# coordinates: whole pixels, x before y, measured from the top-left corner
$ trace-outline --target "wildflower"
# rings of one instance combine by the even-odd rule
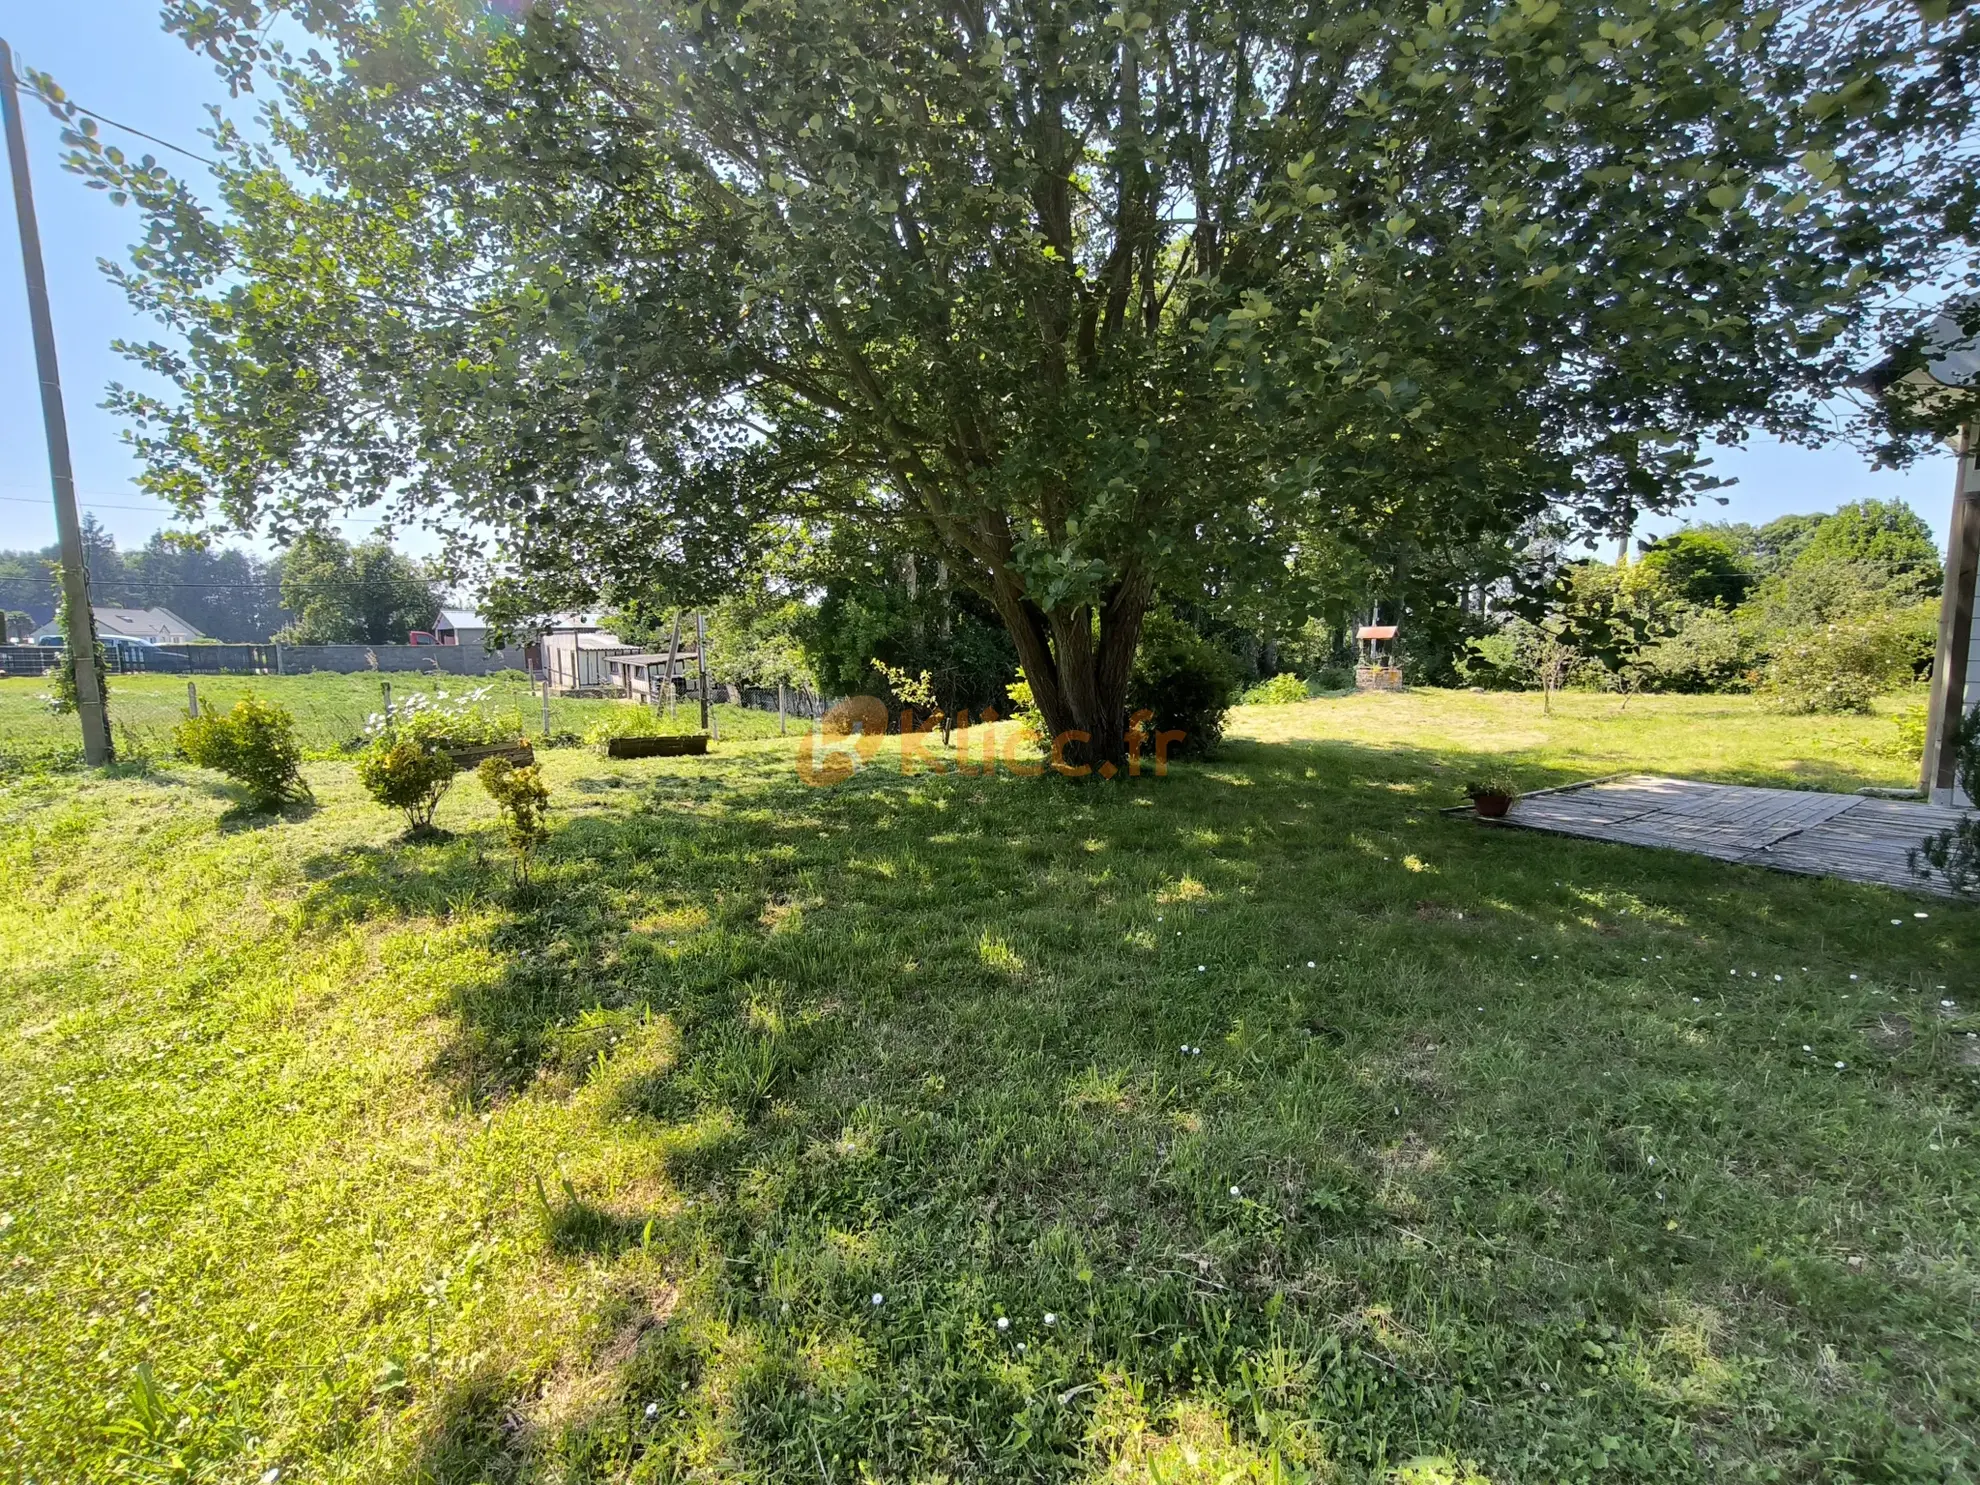
[[[1020,1354],[1026,1353],[1027,1349],[1027,1345],[1023,1341],[1016,1344],[1016,1351]]]
[[[1802,1050],[1806,1053],[1812,1054],[1812,1046],[1808,1044],[1803,1044]]]
[[[260,1485],[275,1485],[281,1478],[281,1470],[279,1466],[269,1468],[260,1476]]]
[[[651,1420],[655,1418],[659,1411],[659,1406],[657,1402],[649,1402],[646,1406],[644,1413],[646,1419]]]
[[[1233,1198],[1239,1198],[1241,1194],[1240,1186],[1232,1185],[1229,1189],[1229,1195]]]
[[[871,1303],[874,1307],[878,1307],[882,1305],[884,1301],[883,1293],[876,1292],[871,1295]]]
[[[1010,1324],[1008,1317],[1000,1316],[995,1320],[996,1328],[1001,1332],[1008,1331]]]
[[[1860,977],[1856,974],[1852,973],[1848,978],[1852,981],[1856,981]]]
[[[1307,961],[1307,968],[1312,969],[1316,967],[1314,961]]]
[[[1903,919],[1894,918],[1891,921],[1892,926],[1901,926]]]
[[[1043,1323],[1048,1327],[1056,1325],[1057,1317],[1054,1312],[1046,1312],[1043,1316]]]
[[[1846,1062],[1840,1060],[1835,1062],[1834,1066],[1836,1070],[1844,1070],[1847,1066]]]
[[[1913,916],[1917,919],[1925,919],[1930,915],[1924,911],[1916,911]]]
[[[1952,999],[1942,999],[1939,1004],[1945,1008],[1952,1008],[1956,1005]]]

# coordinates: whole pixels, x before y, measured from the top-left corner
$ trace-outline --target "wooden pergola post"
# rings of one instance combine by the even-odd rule
[[[1980,425],[1970,423],[1962,428],[1957,443],[1956,477],[1950,525],[1940,623],[1930,695],[1927,732],[1921,767],[1921,788],[1931,802],[1954,803],[1954,741],[1967,708],[1974,633],[1973,625],[1976,583],[1980,583]]]

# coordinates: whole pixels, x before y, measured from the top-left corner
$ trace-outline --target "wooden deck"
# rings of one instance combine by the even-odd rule
[[[1924,881],[1912,873],[1906,859],[1908,850],[1960,817],[1962,811],[1923,803],[1756,787],[1723,785],[1637,774],[1524,796],[1515,802],[1504,823],[1526,828],[1616,842],[1687,851],[1726,861],[1952,896],[1943,880]]]

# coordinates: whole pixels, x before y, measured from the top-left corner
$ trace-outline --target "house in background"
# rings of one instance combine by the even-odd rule
[[[92,613],[99,638],[108,639],[122,638],[149,645],[192,643],[207,638],[202,632],[169,610],[161,607],[134,609],[92,605]],[[37,642],[51,638],[60,639],[62,632],[58,616],[34,631],[30,641]]]
[[[668,653],[628,651],[610,656],[606,662],[612,686],[625,697],[656,705],[666,699],[670,674]],[[691,646],[674,655],[671,673],[674,694],[678,697],[687,694],[687,676],[700,657]]]
[[[442,607],[432,625],[432,634],[439,645],[478,645],[485,648],[488,625],[481,615],[470,609]]]
[[[639,647],[627,644],[617,635],[601,628],[595,615],[564,615],[553,618],[536,644],[541,669],[553,689],[564,692],[604,691],[616,685],[608,662],[614,657],[635,653]]]

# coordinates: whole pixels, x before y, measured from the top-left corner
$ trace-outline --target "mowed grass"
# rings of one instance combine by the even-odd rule
[[[902,774],[889,748],[842,786],[806,788],[787,746],[736,744],[707,759],[612,763],[575,748],[543,754],[557,810],[534,887],[513,889],[487,801],[465,780],[439,812],[452,841],[407,847],[339,761],[311,765],[316,811],[244,823],[215,779],[191,770],[20,778],[0,791],[0,862],[16,891],[1,925],[0,1450],[12,1480],[621,1481],[1962,1480],[1980,1471],[1975,1286],[1976,915],[1970,907],[1686,857],[1499,830],[1440,815],[1469,771],[1506,760],[1534,783],[1630,766],[1764,779],[1903,781],[1908,764],[1876,761],[1877,722],[1811,725],[1724,703],[1575,698],[1548,722],[1536,698],[1417,695],[1244,712],[1222,759],[1132,783]]]
[[[384,706],[386,685],[396,703],[418,693],[442,705],[475,691],[484,693],[477,705],[524,736],[539,738],[544,734],[541,700],[521,671],[503,671],[482,678],[413,673],[315,673],[287,676],[151,674],[110,676],[110,712],[117,749],[124,757],[160,757],[172,752],[172,732],[187,715],[189,681],[197,686],[203,708],[224,710],[249,693],[284,706],[295,720],[297,737],[307,751],[324,755],[350,752],[364,744],[366,720]],[[51,712],[49,678],[0,678],[0,768],[70,763],[81,759],[76,719]],[[552,696],[549,732],[582,736],[602,718],[632,709],[634,703],[619,700]],[[713,708],[719,732],[732,740],[777,735],[776,715],[721,702]],[[699,730],[698,706],[682,705],[668,724],[676,731]]]

